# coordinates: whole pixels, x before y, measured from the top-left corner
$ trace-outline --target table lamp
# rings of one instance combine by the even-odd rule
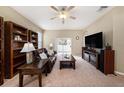
[[[23,54],[23,52],[26,53],[26,58],[27,64],[33,63],[32,62],[32,51],[36,50],[35,49],[32,43],[28,42],[26,43],[25,43],[21,51]]]
[[[51,42],[49,45],[50,50],[54,49],[53,48],[53,44]]]

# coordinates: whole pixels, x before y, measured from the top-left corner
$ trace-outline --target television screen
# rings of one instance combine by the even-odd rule
[[[100,33],[98,33],[91,35],[85,37],[85,43],[86,47],[100,48],[103,48],[103,35],[101,31]]]

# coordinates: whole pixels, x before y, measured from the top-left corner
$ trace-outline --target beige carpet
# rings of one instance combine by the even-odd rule
[[[76,63],[76,68],[75,70],[71,69],[64,69],[60,70],[59,67],[59,61],[57,60],[54,66],[52,71],[47,77],[43,75],[43,87],[82,87],[84,86],[95,87],[98,86],[96,87],[104,86],[106,87],[111,86],[109,87],[116,86],[124,86],[124,76],[119,76],[121,75],[116,76],[112,75],[107,75],[107,76],[102,73],[99,71],[93,66],[87,62],[85,61],[80,57],[75,56],[76,60],[77,60]],[[38,81],[37,76],[32,77],[30,76],[25,76],[24,79],[24,86],[27,87],[38,87]],[[18,86],[19,77],[17,74],[15,77],[9,80],[6,80],[6,81],[2,87],[18,87],[19,85]]]

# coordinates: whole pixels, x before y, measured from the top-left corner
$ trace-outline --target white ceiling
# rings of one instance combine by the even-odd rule
[[[107,12],[112,9],[112,7],[108,7],[108,8],[102,11],[98,12],[97,11],[99,8],[99,6],[77,6],[69,12],[69,15],[77,17],[76,18],[76,20],[73,20],[68,18],[65,20],[65,24],[62,24],[62,23],[61,19],[58,18],[54,20],[50,20],[51,17],[54,17],[58,14],[48,6],[12,6],[11,8],[15,9],[16,11],[34,23],[40,27],[46,30],[66,30],[64,29],[73,30],[79,30],[84,28],[90,24],[98,18]]]

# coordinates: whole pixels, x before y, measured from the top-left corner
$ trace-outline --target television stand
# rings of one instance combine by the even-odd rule
[[[98,52],[95,51],[91,49],[92,50],[86,49],[84,49],[82,53],[83,57],[82,55],[82,58],[87,61],[91,64],[95,66],[97,69],[98,67],[98,54],[99,56]]]
[[[114,50],[110,49],[108,49],[100,50],[100,53],[99,53],[93,49],[87,49],[86,47],[82,47],[82,58],[93,65],[99,70],[105,74],[107,75],[108,74],[114,74]]]

